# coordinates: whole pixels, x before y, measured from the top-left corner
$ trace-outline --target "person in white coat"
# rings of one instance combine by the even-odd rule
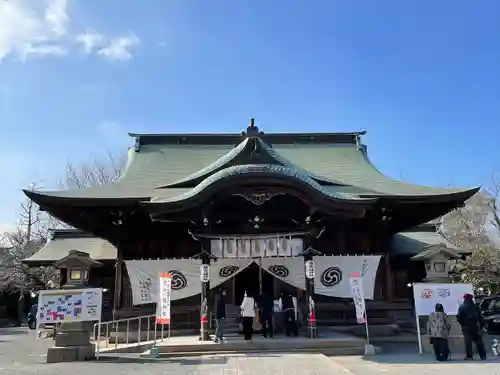
[[[253,321],[255,317],[256,304],[254,299],[251,293],[245,292],[245,296],[243,299],[241,306],[241,312],[243,324],[244,341],[248,341],[252,339],[253,327]]]

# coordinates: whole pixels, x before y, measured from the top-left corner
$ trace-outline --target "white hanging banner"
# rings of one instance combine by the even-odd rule
[[[279,256],[284,257],[299,256],[303,249],[303,240],[300,238],[289,238],[277,236],[273,237],[259,238],[247,238],[239,237],[227,239],[215,239],[211,240],[211,254],[220,259],[225,258],[229,259],[240,258],[245,258],[274,257]]]
[[[276,238],[268,238],[266,244],[266,256],[271,257],[275,257],[279,255],[278,250],[278,239]]]
[[[163,273],[159,275],[159,285],[160,297],[159,302],[157,306],[156,323],[159,324],[170,324],[171,316],[170,310],[171,304],[171,295],[172,275],[168,273]]]
[[[315,287],[315,293],[327,296],[341,298],[352,298],[351,290],[348,279],[350,274],[359,273],[362,275],[362,282],[365,299],[373,300],[376,276],[381,257],[378,254],[373,256],[316,256],[313,258],[316,266]]]
[[[303,258],[288,258],[262,258],[262,269],[284,282],[302,290],[305,290],[304,265]]]
[[[201,293],[200,270],[201,260],[189,259],[161,259],[157,260],[139,260],[125,261],[132,289],[133,304],[137,305],[153,303],[157,303],[159,299],[159,273],[167,273],[171,274],[171,300],[176,300],[186,298]]]
[[[220,259],[212,263],[211,268],[211,280],[210,287],[211,289],[216,287],[235,276],[240,272],[246,268],[254,261],[250,259]]]
[[[351,289],[352,298],[355,306],[357,321],[358,324],[366,324],[366,311],[365,300],[363,290],[363,281],[362,277],[360,273],[355,273],[350,276],[349,281]]]

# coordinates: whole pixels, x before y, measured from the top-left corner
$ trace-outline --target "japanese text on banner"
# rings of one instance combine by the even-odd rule
[[[170,324],[170,320],[171,292],[171,284],[172,278],[171,274],[167,273],[162,273],[159,277],[160,286],[159,287],[160,295],[158,303],[159,303],[159,307],[156,319],[156,324]]]
[[[349,279],[354,305],[355,305],[357,322],[358,324],[362,324],[366,323],[366,313],[365,300],[362,285],[362,277],[357,273],[351,275]]]

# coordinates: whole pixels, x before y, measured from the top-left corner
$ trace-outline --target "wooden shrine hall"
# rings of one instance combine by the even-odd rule
[[[425,275],[423,264],[409,261],[411,257],[429,245],[443,244],[454,247],[437,234],[435,219],[462,205],[479,189],[450,189],[419,186],[394,180],[382,174],[369,160],[366,146],[361,142],[364,132],[346,133],[265,133],[259,130],[252,119],[245,132],[234,134],[130,134],[136,142],[128,151],[128,163],[120,179],[108,185],[60,191],[25,191],[26,195],[52,215],[76,229],[55,230],[46,246],[24,262],[33,266],[50,264],[64,257],[71,250],[83,251],[105,265],[91,272],[90,284],[105,287],[105,313],[114,310],[116,318],[153,314],[158,291],[158,272],[172,272],[172,320],[182,327],[199,328],[201,316],[211,314],[214,292],[222,287],[228,291],[229,302],[238,306],[245,291],[273,293],[276,298],[282,290],[292,291],[297,298],[302,322],[314,312],[318,325],[347,325],[355,322],[354,308],[349,293],[348,276],[355,271],[362,274],[369,319],[373,324],[394,322],[398,314],[411,311],[411,292],[406,284],[421,280]],[[209,279],[202,281],[200,274],[201,264],[210,266]],[[315,267],[312,274],[306,275],[304,264],[310,260]]]

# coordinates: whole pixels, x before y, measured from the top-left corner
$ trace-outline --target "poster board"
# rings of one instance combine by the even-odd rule
[[[429,316],[429,314],[435,310],[436,303],[441,303],[444,308],[444,312],[448,315],[457,315],[458,309],[463,302],[463,298],[465,294],[474,294],[472,285],[459,283],[460,284],[414,283],[413,287],[416,316]]]
[[[100,321],[102,309],[102,288],[88,288],[86,289],[50,290],[46,290],[40,291],[39,295],[37,315],[37,325],[44,324],[51,324],[67,322]]]

